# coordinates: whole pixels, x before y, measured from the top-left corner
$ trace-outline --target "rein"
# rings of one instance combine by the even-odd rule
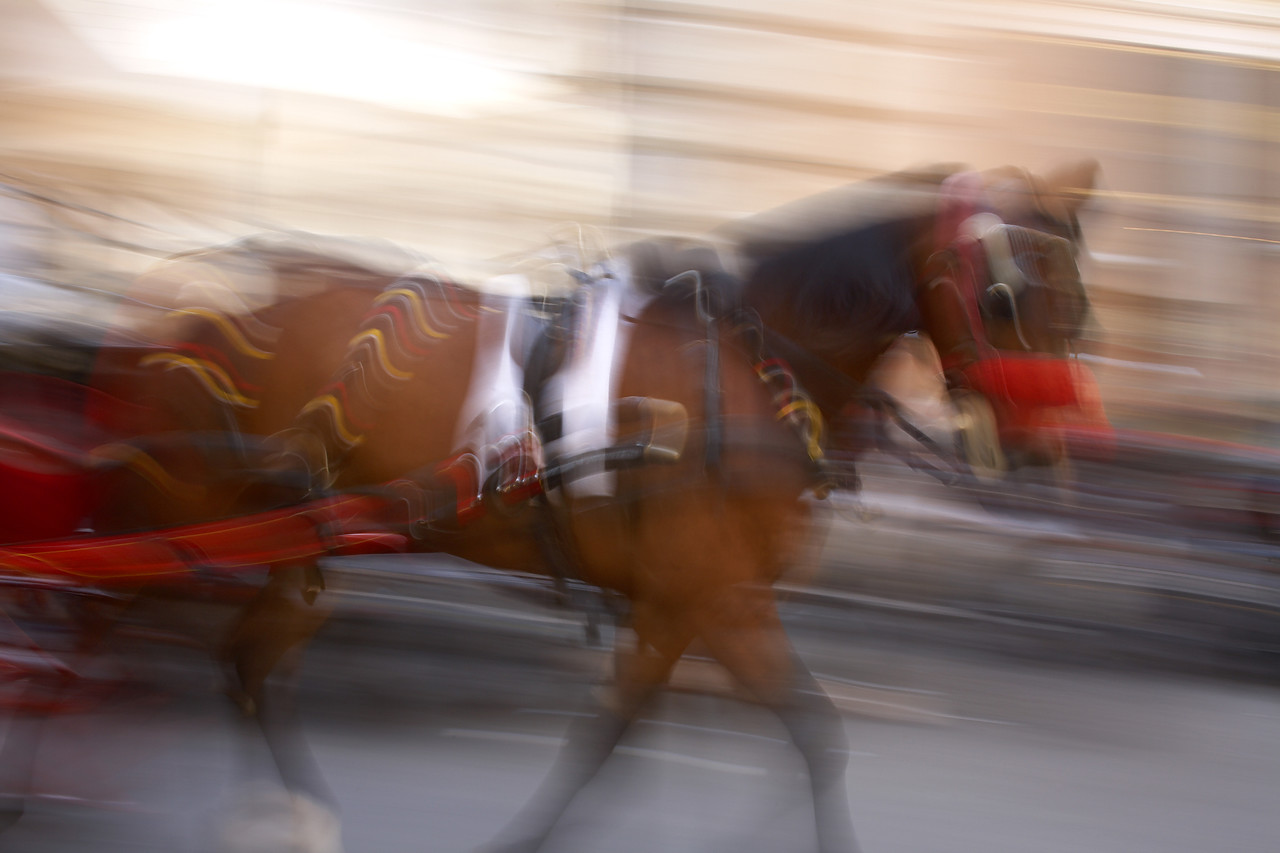
[[[955,457],[910,421],[900,404],[887,393],[850,377],[783,335],[765,327],[754,312],[745,312],[738,329],[749,330],[757,336],[758,352],[767,360],[760,363],[775,362],[790,366],[798,374],[817,375],[822,383],[835,387],[841,403],[854,400],[892,421],[911,438],[939,459],[952,461]],[[881,439],[878,448],[897,457],[911,468],[928,474],[948,486],[957,484],[968,476],[967,468],[961,463],[953,463],[950,469],[934,464],[918,454]],[[827,401],[831,408],[837,408],[834,401]],[[823,406],[816,403],[820,412]]]
[[[896,424],[905,433],[938,459],[951,460],[955,457],[910,421],[900,405],[889,395],[852,378],[782,334],[766,327],[752,308],[737,306],[721,313],[716,312],[717,295],[723,299],[723,291],[709,286],[700,271],[688,270],[665,281],[664,288],[684,282],[693,284],[696,316],[705,336],[708,357],[704,368],[705,440],[705,470],[713,475],[719,471],[725,440],[724,418],[721,412],[722,390],[720,380],[722,339],[718,321],[726,318],[733,322],[731,334],[743,339],[758,378],[772,391],[777,419],[790,422],[821,478],[832,481],[830,466],[824,463],[821,445],[823,410],[835,410],[853,399]],[[879,448],[898,457],[911,468],[927,473],[945,484],[954,485],[968,473],[962,466],[944,467],[884,440]],[[818,396],[797,377],[806,375],[815,381],[809,383],[829,390]],[[819,494],[825,495],[826,487],[818,487]]]

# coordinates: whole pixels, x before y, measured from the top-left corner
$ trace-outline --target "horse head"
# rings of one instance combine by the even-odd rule
[[[1082,241],[1077,213],[1092,191],[1098,164],[1086,160],[1039,177],[1016,167],[976,172],[950,167],[896,174],[863,183],[728,226],[723,233],[738,244],[746,271],[745,298],[776,335],[800,346],[856,383],[863,381],[878,358],[899,335],[914,330],[928,331],[946,363],[977,359],[982,348],[1013,349],[1063,355],[1084,324],[1088,305],[1075,261]]]
[[[979,201],[986,211],[972,215],[961,227],[965,237],[978,242],[980,268],[973,270],[974,286],[981,289],[977,302],[988,340],[999,350],[1065,355],[1083,329],[1090,308],[1076,261],[1083,241],[1077,213],[1090,196],[1097,172],[1096,161],[1087,160],[1058,169],[1042,179],[1023,170],[1004,168],[985,174],[985,194]]]
[[[982,173],[956,173],[940,186],[929,260],[921,268],[917,292],[922,314],[922,326],[936,345],[945,369],[953,379],[968,367],[999,352],[1066,356],[1083,328],[1090,308],[1076,261],[1083,241],[1077,213],[1090,196],[1097,172],[1096,162],[1084,161],[1057,170],[1042,178],[1021,169],[1006,167]]]

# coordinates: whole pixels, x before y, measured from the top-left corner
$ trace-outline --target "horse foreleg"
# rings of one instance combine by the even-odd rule
[[[577,719],[571,726],[566,743],[553,767],[532,799],[505,828],[495,843],[484,848],[485,853],[532,853],[539,850],[578,794],[597,774],[636,717],[668,680],[675,664],[690,641],[692,634],[669,625],[658,625],[644,614],[643,609],[637,609],[635,620],[637,640],[635,649],[617,654],[615,683],[603,693],[596,715]]]
[[[771,596],[762,590],[728,606],[709,613],[698,634],[710,652],[752,696],[779,716],[806,765],[811,784],[818,848],[821,853],[856,853],[857,847],[852,824],[846,783],[847,743],[842,719],[836,707],[792,648],[781,623]]]
[[[834,704],[802,662],[796,657],[793,664],[793,684],[788,699],[773,707],[805,760],[811,782],[819,850],[823,853],[854,853],[857,849],[850,813],[850,803],[846,785],[847,745],[842,718]]]

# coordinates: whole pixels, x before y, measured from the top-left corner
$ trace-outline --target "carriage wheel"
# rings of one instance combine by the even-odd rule
[[[114,628],[116,602],[112,601],[110,613],[97,612],[76,599],[89,593],[78,590],[65,597],[55,591],[17,586],[0,587],[0,711],[44,715],[82,712],[113,696],[122,687],[130,683],[127,673],[119,663],[98,654],[100,640]]]
[[[1008,464],[1001,446],[995,413],[989,402],[978,393],[960,390],[951,392],[951,401],[955,411],[954,420],[957,453],[980,481],[995,482],[1003,480],[1008,469]]]

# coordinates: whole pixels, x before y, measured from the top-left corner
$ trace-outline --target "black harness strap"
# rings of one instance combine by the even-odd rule
[[[894,445],[878,430],[877,448],[897,457],[911,468],[927,473],[947,485],[954,485],[970,475],[966,466],[910,421],[897,401],[885,392],[853,379],[786,337],[764,326],[754,312],[743,310],[738,328],[744,333],[748,331],[757,336],[761,357],[778,358],[791,365],[822,411],[836,411],[846,403],[855,400],[892,421],[910,437],[939,459],[953,461],[953,468],[936,465],[917,454]],[[813,393],[815,385],[825,392],[820,396]]]
[[[719,320],[717,313],[717,302],[722,300],[722,296],[715,288],[724,274],[705,276],[699,269],[690,269],[669,279],[664,283],[664,287],[674,286],[682,282],[691,280],[694,285],[695,311],[705,333],[706,355],[703,380],[705,429],[704,466],[707,473],[714,477],[719,473],[723,443],[721,369],[720,365],[721,351]]]

